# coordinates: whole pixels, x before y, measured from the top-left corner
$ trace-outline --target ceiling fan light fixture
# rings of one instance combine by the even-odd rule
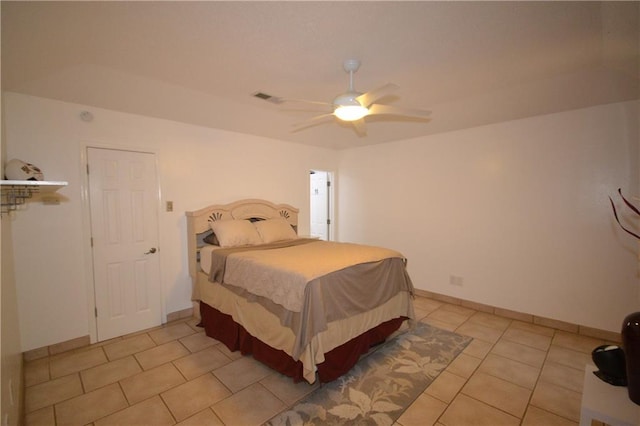
[[[344,121],[355,121],[360,119],[367,115],[370,112],[367,108],[360,105],[347,105],[345,106],[338,106],[334,112],[335,116]]]
[[[399,88],[397,85],[390,83],[365,93],[361,93],[354,90],[353,75],[360,65],[360,60],[350,59],[343,62],[344,70],[349,73],[349,87],[347,91],[335,97],[332,103],[298,100],[298,102],[305,102],[315,104],[329,105],[333,106],[333,112],[315,116],[305,122],[296,125],[295,131],[318,124],[334,117],[345,122],[351,123],[360,137],[366,135],[365,123],[363,118],[367,116],[378,116],[382,115],[414,117],[420,119],[425,119],[431,112],[423,110],[400,108],[375,102]],[[255,96],[265,99],[265,94],[256,94]],[[276,98],[280,103],[287,100],[282,98]]]

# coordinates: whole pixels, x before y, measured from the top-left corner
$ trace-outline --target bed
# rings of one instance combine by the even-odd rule
[[[197,303],[202,325],[207,335],[220,341],[232,351],[240,351],[295,380],[329,382],[346,373],[358,360],[361,355],[413,320],[413,287],[406,270],[406,260],[399,252],[385,248],[324,241],[297,236],[298,209],[286,204],[275,204],[265,200],[249,199],[222,205],[212,205],[196,211],[186,212],[187,220],[189,272],[193,282],[193,301]]]

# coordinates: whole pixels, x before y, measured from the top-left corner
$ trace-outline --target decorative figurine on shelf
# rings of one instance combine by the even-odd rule
[[[5,175],[8,180],[21,180],[42,181],[44,180],[44,176],[41,170],[33,164],[27,163],[21,160],[17,159],[13,159],[8,161],[5,167]]]
[[[625,317],[622,326],[621,333],[625,358],[628,393],[630,400],[639,405],[640,405],[640,312],[634,312]],[[624,227],[620,221],[613,201],[610,197],[611,204],[615,219],[623,230],[636,238],[640,240],[640,235]],[[617,191],[627,207],[633,211],[636,215],[640,216],[640,211],[623,196],[620,187]]]

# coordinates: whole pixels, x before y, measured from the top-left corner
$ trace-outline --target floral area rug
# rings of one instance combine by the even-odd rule
[[[360,359],[350,372],[334,381],[323,385],[292,407],[273,418],[265,424],[272,426],[322,425],[392,425],[409,406],[469,343],[472,339],[419,322],[414,327],[379,346]]]

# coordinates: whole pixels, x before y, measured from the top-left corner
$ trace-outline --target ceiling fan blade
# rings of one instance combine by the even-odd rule
[[[431,111],[416,109],[405,108],[380,104],[374,104],[369,107],[369,115],[391,115],[411,117],[418,118],[427,118],[431,113]]]
[[[377,100],[392,93],[394,91],[399,89],[399,86],[392,83],[388,83],[388,84],[372,90],[361,95],[355,99],[363,106],[367,107]]]
[[[367,134],[365,122],[363,118],[361,118],[361,119],[350,122],[353,123],[356,133],[360,136],[366,136]]]
[[[315,101],[299,99],[287,98],[276,98],[278,99],[273,101],[273,103],[279,104],[286,103],[298,103],[309,104],[319,106],[324,106],[332,108],[335,106],[331,103],[319,101]]]
[[[306,121],[300,123],[294,124],[292,132],[295,132],[314,125],[320,124],[325,121],[329,118],[333,118],[334,116],[332,112],[327,114],[323,114],[312,118]]]

